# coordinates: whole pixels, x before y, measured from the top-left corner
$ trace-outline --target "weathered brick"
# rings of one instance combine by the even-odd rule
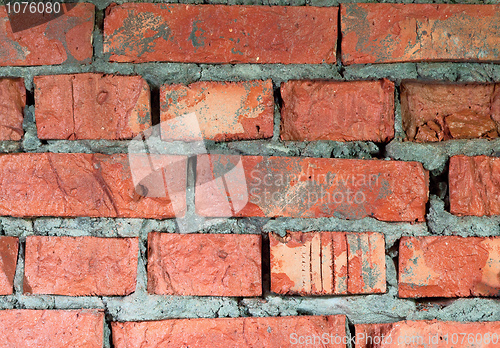
[[[196,211],[203,216],[220,217],[236,216],[241,217],[257,216],[274,217],[333,217],[352,219],[358,219],[368,216],[387,221],[425,221],[425,207],[428,197],[428,173],[420,163],[378,160],[363,160],[320,158],[268,157],[254,156],[199,155],[197,162]]]
[[[452,214],[461,215],[474,215],[478,216],[487,215],[496,215],[500,214],[500,158],[482,156],[470,157],[461,155],[451,157],[449,167],[449,184],[450,210]]]
[[[131,166],[126,154],[105,155],[101,154],[24,153],[0,155],[0,202],[0,215],[23,217],[40,216],[61,216],[65,217],[76,216],[107,217],[168,218],[184,215],[185,206],[186,158],[181,156],[147,155],[136,154],[133,158],[135,173],[131,173]],[[166,196],[144,197],[146,194],[140,192],[143,188],[140,183],[135,189],[132,174],[141,177],[150,171],[148,158],[155,163],[163,162],[166,182],[168,183]],[[155,184],[163,187],[163,179]]]
[[[188,85],[163,85],[161,89],[161,118],[162,138],[167,141],[174,140],[190,141],[203,139],[218,141],[258,139],[272,137],[274,121],[274,102],[272,80],[265,81],[225,82],[198,82]],[[199,122],[194,125],[183,120],[182,116],[193,112]]]
[[[67,4],[61,4],[61,10],[65,14],[39,25],[28,27],[24,30],[14,32],[8,23],[9,19],[6,6],[0,6],[0,19],[4,23],[0,28],[0,45],[2,49],[0,53],[0,66],[53,65],[67,63],[90,63],[93,54],[92,39],[92,34],[94,27],[94,4],[80,3],[76,5],[72,5],[70,11]],[[18,15],[17,21],[26,21],[29,15],[25,12]]]
[[[297,347],[295,346],[346,348],[345,316],[341,315],[334,316],[299,316],[277,317],[250,317],[206,319],[178,319],[158,321],[130,322],[115,322],[111,323],[113,343],[116,348],[139,347],[143,348],[164,347],[186,347],[195,348],[218,347],[238,347],[242,348],[259,347]]]
[[[17,263],[18,247],[18,238],[4,236],[0,238],[0,295],[9,295],[13,293],[13,286],[16,267]]]
[[[281,139],[286,140],[304,141],[319,140],[348,141],[356,140],[386,142],[394,138],[394,85],[390,80],[383,79],[378,81],[320,81],[298,80],[281,83],[281,94],[283,101],[283,106],[281,110]]]
[[[385,246],[383,234],[370,232],[362,233],[328,232],[313,232],[309,233],[295,232],[289,232],[284,239],[270,233],[271,271],[271,291],[281,294],[319,295],[381,293],[386,292],[385,257]]]
[[[473,348],[497,348],[500,341],[498,334],[500,331],[500,322],[458,322],[429,320],[423,321],[402,321],[393,323],[377,324],[355,324],[355,336],[356,334],[355,346],[361,348],[377,347],[380,348],[413,348],[418,347],[441,348],[450,347]]]
[[[26,105],[26,90],[24,84],[24,80],[20,78],[15,79],[5,78],[0,80],[0,141],[9,140],[17,141],[21,139],[24,133],[22,125],[24,116],[24,109]]]
[[[139,76],[122,76],[106,75],[95,73],[40,76],[34,77],[35,87],[35,110],[38,138],[43,139],[68,139],[72,140],[81,139],[130,139],[151,126],[150,103],[150,93],[148,83]]]
[[[138,248],[138,238],[120,238],[30,236],[26,237],[24,293],[76,296],[100,296],[127,295],[135,291],[136,283]]]
[[[401,85],[401,109],[404,129],[409,140],[422,142],[455,139],[490,138],[497,138],[500,131],[500,84],[453,84],[410,82],[406,82]]]
[[[400,242],[399,255],[399,297],[457,297],[480,296],[500,296],[500,279],[497,274],[500,267],[500,237],[483,238],[479,237],[470,237],[466,238],[455,236],[428,236],[424,237],[403,237]]]
[[[338,8],[268,6],[239,6],[127,3],[119,6],[112,5],[108,7],[104,21],[104,52],[110,55],[110,60],[120,62],[139,62],[162,61],[206,63],[263,63],[308,64],[335,63]]]
[[[444,4],[391,4],[347,3],[341,4],[342,60],[344,64],[388,63],[393,62],[428,61],[498,61],[500,57],[500,31],[497,24],[500,20],[500,5],[466,5]]]
[[[103,344],[104,312],[97,310],[23,310],[4,310],[0,311],[0,331],[9,334],[4,334],[0,343],[0,347],[5,348],[9,347],[24,348],[44,348],[48,347],[59,348],[67,347],[84,348],[101,348]]]
[[[150,233],[148,237],[148,292],[156,294],[210,296],[258,296],[262,295],[261,272],[261,235],[223,234],[190,234]]]

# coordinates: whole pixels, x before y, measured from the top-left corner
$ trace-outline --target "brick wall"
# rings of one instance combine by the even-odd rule
[[[173,3],[95,1],[63,5],[64,14],[35,26],[25,19],[7,14],[8,6],[1,2],[0,55],[0,328],[5,334],[0,347],[496,347],[500,346],[500,8],[496,1],[442,1],[438,4],[337,2],[333,0],[220,1]]]

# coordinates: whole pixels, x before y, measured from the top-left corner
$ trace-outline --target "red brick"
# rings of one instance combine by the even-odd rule
[[[284,82],[281,86],[281,94],[283,101],[283,106],[281,110],[281,139],[286,140],[304,141],[321,140],[346,141],[358,140],[381,142],[386,142],[394,138],[394,83],[385,79],[377,81],[318,81],[300,80]]]
[[[9,20],[5,6],[0,6],[0,18],[4,24],[0,28],[0,45],[2,49],[0,56],[0,66],[56,65],[66,63],[90,63],[93,54],[92,37],[94,26],[94,4],[80,3],[68,10],[65,4],[61,4],[61,9],[65,14],[48,22],[21,31],[13,32],[11,26],[6,24]]]
[[[136,283],[138,248],[138,238],[108,238],[86,237],[60,237],[28,236],[26,239],[24,293],[78,296],[100,296],[127,295],[135,291]]]
[[[267,6],[240,6],[127,3],[119,6],[110,5],[107,10],[104,22],[104,52],[111,55],[109,60],[119,62],[139,62],[162,61],[206,63],[269,63],[304,64],[335,63],[338,8]]]
[[[489,215],[487,216],[500,214],[500,187],[498,183],[500,182],[500,158],[483,156],[469,157],[460,155],[451,157],[449,168],[449,184],[450,210],[452,214],[461,215],[474,215],[478,216]]]
[[[497,274],[500,267],[500,237],[483,238],[477,237],[464,238],[456,236],[430,236],[426,237],[403,237],[400,242],[399,257],[399,297],[457,297],[480,296],[500,296],[500,279]]]
[[[150,103],[150,91],[147,82],[139,76],[118,76],[93,73],[41,76],[34,77],[35,87],[35,108],[38,137],[42,139],[68,139],[72,140],[81,139],[130,139],[151,126]]]
[[[500,330],[500,322],[458,322],[430,320],[426,321],[402,321],[393,323],[381,324],[355,324],[355,331],[356,339],[355,346],[361,348],[377,347],[380,348],[446,348],[450,347],[473,348],[496,348],[500,339],[497,334]]]
[[[334,316],[309,316],[222,318],[212,319],[176,319],[160,321],[130,322],[115,322],[111,323],[113,343],[116,348],[139,347],[143,348],[164,347],[186,347],[195,348],[218,347],[236,347],[240,348],[261,347],[297,347],[295,346],[346,348],[346,344],[341,342],[345,337],[345,316],[341,315]],[[322,337],[325,341],[321,342]]]
[[[135,189],[129,162],[126,154],[105,155],[100,154],[24,153],[0,155],[0,201],[0,215],[23,217],[40,216],[55,216],[68,217],[72,216],[149,218],[164,219],[182,215],[185,209],[186,157],[155,155],[149,157],[153,162],[164,162],[168,184],[167,188],[172,197],[143,197],[138,192],[142,185]],[[144,154],[132,158],[137,167],[147,173],[148,157]],[[136,175],[143,174],[136,168]]]
[[[240,140],[270,138],[273,134],[274,102],[272,80],[265,81],[225,82],[198,82],[188,85],[164,85],[161,89],[161,122],[163,140],[200,140],[200,131],[203,138],[216,141]],[[194,125],[184,121],[179,117],[194,112],[199,123]]]
[[[490,138],[497,138],[500,128],[500,84],[452,84],[434,83],[406,82],[401,85],[401,109],[404,129],[409,140],[421,142],[455,139]]]
[[[0,331],[9,334],[4,334],[0,343],[0,347],[5,348],[9,347],[24,348],[43,348],[50,347],[57,348],[62,347],[89,348],[101,348],[103,344],[104,312],[97,310],[23,310],[4,310],[0,311]]]
[[[24,116],[24,109],[26,105],[26,90],[24,84],[24,80],[21,78],[14,79],[6,78],[0,80],[0,141],[6,141],[10,140],[17,141],[21,140],[24,133],[22,125]]]
[[[0,237],[0,295],[9,295],[13,293],[13,285],[17,262],[18,248],[18,239],[14,237]]]
[[[207,296],[258,296],[262,295],[261,272],[261,235],[205,234],[190,234],[150,233],[148,237],[148,292],[155,294]]]
[[[341,4],[342,62],[346,64],[388,63],[395,62],[430,61],[499,61],[500,39],[500,32],[497,25],[500,20],[500,5],[412,4],[378,4],[358,3],[356,4]]]
[[[288,232],[287,236],[282,238],[270,233],[271,273],[271,291],[280,294],[320,295],[382,293],[386,291],[385,258],[385,246],[383,234],[370,232],[362,233],[328,232],[313,232],[309,233],[295,232]]]
[[[220,217],[236,216],[241,217],[255,216],[272,217],[334,217],[350,219],[358,219],[368,216],[387,221],[425,221],[425,207],[428,197],[428,172],[424,170],[421,163],[378,160],[361,160],[341,159],[245,156],[209,155],[199,155],[197,163],[196,211],[203,216]],[[230,203],[227,198],[228,192],[231,196]]]

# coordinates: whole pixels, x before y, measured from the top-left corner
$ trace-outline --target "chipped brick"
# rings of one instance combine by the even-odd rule
[[[452,139],[497,138],[500,130],[500,84],[452,84],[434,83],[406,82],[401,85],[401,109],[404,129],[409,140],[421,142],[439,141]]]
[[[460,155],[451,157],[449,167],[449,186],[450,208],[451,213],[460,216],[465,215],[488,216],[500,214],[500,158],[484,156],[469,157]]]
[[[16,269],[18,252],[19,245],[18,244],[18,239],[14,237],[2,236],[0,239],[0,295],[9,295],[13,293],[13,289],[15,273]]]
[[[403,237],[400,242],[399,257],[399,296],[404,298],[439,297],[500,296],[500,280],[497,273],[500,268],[500,237],[485,238],[479,237],[470,237],[466,238],[455,236],[427,236],[425,237]]]
[[[384,235],[377,233],[313,232],[309,233],[295,232],[289,232],[284,239],[270,233],[271,263],[271,291],[280,294],[320,295],[382,293],[386,291],[385,261],[385,248]]]
[[[8,140],[15,141],[21,140],[24,133],[22,125],[24,117],[24,109],[26,105],[26,91],[23,79],[10,79],[6,78],[0,80],[0,141]]]

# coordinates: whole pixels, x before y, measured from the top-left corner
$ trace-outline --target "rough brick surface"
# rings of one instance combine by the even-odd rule
[[[148,84],[139,76],[117,76],[89,73],[81,74],[38,76],[34,77],[35,87],[35,110],[38,138],[43,139],[68,139],[72,140],[81,139],[130,139],[151,126],[150,103],[150,93]]]
[[[265,81],[225,82],[198,82],[188,85],[164,85],[161,90],[161,115],[162,139],[167,141],[172,140],[184,140],[188,141],[205,139],[217,141],[256,139],[272,137],[274,121],[274,102],[272,80]],[[184,114],[196,113],[197,125],[184,121]]]
[[[119,6],[108,7],[104,25],[104,52],[110,54],[110,61],[127,62],[139,62],[162,61],[208,63],[257,63],[314,64],[335,62],[338,8],[263,6],[234,6],[218,5],[150,4],[127,3]]]
[[[413,82],[406,82],[401,85],[401,109],[404,129],[409,140],[422,142],[455,139],[490,138],[498,137],[500,130],[500,84],[444,84]]]
[[[424,61],[500,61],[500,32],[497,24],[500,20],[500,5],[412,4],[379,4],[357,3],[357,4],[341,4],[342,58],[343,64],[355,64]]]
[[[85,310],[4,310],[0,311],[0,331],[7,334],[3,334],[0,343],[0,348],[8,348],[12,347],[21,348],[73,347],[78,348],[101,348],[103,344],[104,312],[96,310]]]
[[[25,262],[24,293],[49,294],[73,296],[98,296],[127,295],[135,291],[137,270],[138,238],[108,238],[86,237],[61,237],[29,236],[26,239]]]
[[[494,348],[498,347],[499,341],[498,333],[500,330],[500,322],[458,322],[430,320],[426,321],[402,321],[393,323],[381,324],[356,324],[355,328],[356,342],[355,346],[361,348],[369,348],[373,347],[382,348],[413,348],[418,347],[441,348],[450,347],[473,348]]]
[[[475,237],[464,238],[456,236],[430,236],[426,237],[403,237],[400,242],[399,259],[399,297],[457,297],[480,296],[500,296],[500,279],[497,274],[500,267],[500,237],[485,238]]]
[[[208,155],[200,155],[197,160],[196,209],[199,214],[213,217],[246,216],[285,217],[333,217],[352,219],[358,219],[368,216],[387,221],[423,221],[425,216],[425,207],[428,196],[428,172],[424,170],[420,163],[392,161],[279,157]]]
[[[221,234],[190,234],[150,233],[148,237],[148,292],[156,294],[208,296],[258,296],[262,295],[261,274],[261,235]]]
[[[271,291],[280,294],[320,295],[379,293],[385,292],[386,288],[385,261],[385,246],[383,234],[370,232],[362,233],[327,232],[314,232],[310,233],[294,232],[288,232],[287,236],[282,238],[270,233],[271,267]]]
[[[168,183],[166,196],[144,197],[140,184],[135,188],[132,178],[131,167],[126,154],[105,155],[101,154],[20,153],[0,155],[0,202],[0,214],[20,217],[39,216],[61,216],[122,217],[167,218],[184,215],[185,206],[186,158],[181,156],[164,156],[158,155],[149,157],[153,162],[163,163],[166,170],[161,182],[156,181],[155,185],[163,187],[163,180]],[[137,176],[146,180],[149,172],[148,158],[145,154],[134,157],[133,167]]]
[[[14,237],[8,237],[4,236],[0,238],[0,295],[8,295],[13,293],[13,285],[16,267],[17,263],[18,245],[18,239]]]
[[[283,101],[281,112],[281,139],[286,140],[306,141],[319,140],[348,141],[355,140],[382,142],[388,141],[394,137],[394,83],[385,79],[378,81],[351,81],[347,82],[298,80],[285,82],[281,86],[281,94]]]
[[[92,35],[94,27],[94,4],[81,3],[68,10],[65,4],[61,4],[61,9],[65,14],[48,22],[21,31],[13,32],[8,22],[8,18],[6,6],[0,6],[0,19],[4,24],[0,26],[0,45],[2,49],[0,53],[0,66],[53,65],[67,63],[90,63],[93,54]],[[21,22],[26,20],[20,17]]]
[[[164,347],[180,347],[201,348],[212,347],[216,348],[233,347],[249,348],[254,347],[297,347],[295,346],[346,348],[345,343],[335,343],[335,337],[345,338],[345,315],[335,316],[304,316],[244,318],[192,319],[179,319],[159,321],[112,323],[113,344],[117,348],[139,347],[143,348]],[[320,342],[321,339],[328,340],[327,344]]]
[[[450,210],[452,214],[461,215],[468,215],[487,216],[500,214],[500,158],[481,156],[472,157],[462,156],[454,156],[450,158],[449,173],[449,184]]]
[[[23,79],[0,79],[0,141],[9,140],[17,141],[21,139],[24,133],[22,125],[24,116],[24,108],[26,105],[26,91]]]

